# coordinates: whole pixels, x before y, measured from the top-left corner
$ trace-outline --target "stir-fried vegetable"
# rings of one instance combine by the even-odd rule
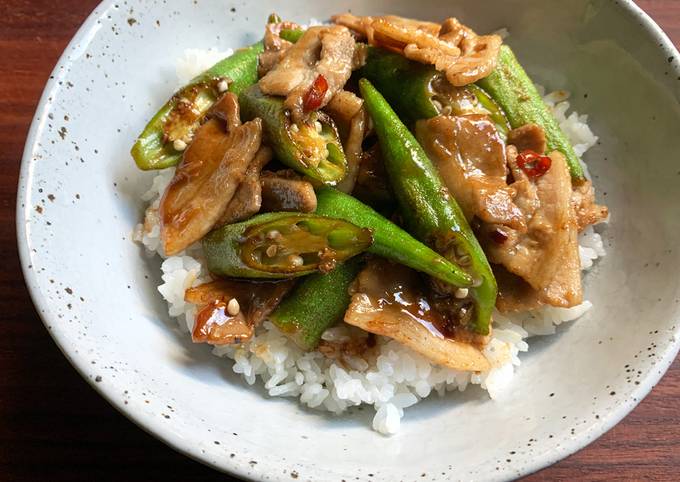
[[[244,222],[224,226],[208,234],[203,240],[203,245],[210,272],[217,275],[244,278],[264,278],[277,279],[304,276],[317,271],[328,272],[348,259],[366,250],[372,243],[372,236],[369,230],[354,225],[344,220],[328,218],[310,214],[288,213],[271,213],[256,216]]]
[[[504,110],[513,128],[518,128],[528,124],[537,124],[544,128],[547,142],[547,152],[558,150],[565,155],[573,181],[583,182],[585,178],[580,161],[567,137],[562,131],[553,115],[545,104],[534,84],[522,67],[509,46],[501,46],[497,67],[492,74],[478,82]]]
[[[346,170],[346,160],[335,124],[330,117],[320,111],[311,112],[307,121],[294,124],[284,107],[283,98],[264,95],[256,85],[241,93],[239,99],[244,119],[262,118],[266,138],[273,148],[278,160],[301,173],[324,184],[334,185],[344,177]]]
[[[257,59],[263,48],[261,41],[252,46],[239,50],[229,57],[219,62],[193,80],[189,84],[178,91],[157,113],[146,126],[134,145],[131,152],[138,167],[144,170],[163,169],[177,164],[180,160],[184,149],[191,140],[202,119],[220,95],[227,90],[236,94],[257,81]]]
[[[350,302],[349,287],[361,268],[362,263],[360,258],[354,258],[326,274],[316,273],[306,277],[301,281],[269,317],[277,327],[287,334],[302,348],[306,350],[313,350],[318,344],[324,331],[340,321]]]
[[[290,42],[295,43],[301,38],[305,31],[306,30],[300,29],[283,29],[280,33],[281,38]]]
[[[359,75],[371,81],[384,96],[406,125],[410,126],[418,120],[430,118],[442,114],[450,114],[459,115],[471,113],[486,113],[492,118],[502,136],[508,135],[508,122],[498,105],[481,89],[472,84],[461,88],[454,87],[448,82],[444,74],[433,67],[409,60],[398,54],[380,48],[372,47],[369,51],[366,65],[359,71]]]
[[[470,304],[461,306],[458,314],[460,323],[475,332],[484,335],[490,332],[491,314],[496,300],[497,288],[491,269],[481,248],[458,205],[445,188],[437,171],[421,147],[384,98],[367,79],[361,79],[360,88],[365,107],[373,120],[388,174],[403,215],[411,230],[417,237],[431,245],[434,249],[463,267],[471,274],[474,280],[474,287],[469,290]]]
[[[258,57],[263,51],[263,42],[258,42],[250,46],[238,50],[232,55],[220,61],[175,93],[171,98],[153,117],[139,136],[132,149],[131,153],[138,167],[144,170],[162,169],[175,165],[180,161],[183,149],[192,139],[194,131],[219,96],[227,91],[237,94],[258,81],[257,69]],[[281,37],[295,44],[305,31],[298,29],[285,29]],[[281,19],[274,15],[269,17],[268,23],[279,23]]]
[[[472,278],[461,268],[440,255],[414,238],[405,231],[353,197],[331,188],[325,188],[318,191],[317,196],[317,214],[346,220],[358,226],[372,230],[373,236],[373,243],[368,251],[374,254],[408,266],[449,284],[464,288],[472,285]]]
[[[487,114],[494,123],[499,134],[504,139],[506,138],[510,129],[510,124],[504,112],[499,106],[482,88],[475,84],[469,84],[466,88],[473,93],[479,105],[485,109]]]

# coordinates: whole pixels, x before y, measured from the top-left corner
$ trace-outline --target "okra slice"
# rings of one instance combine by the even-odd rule
[[[346,221],[309,214],[291,213],[270,213],[256,216],[244,222],[224,226],[208,234],[202,241],[210,272],[219,276],[246,278],[262,278],[277,279],[304,276],[318,271],[329,272],[338,265],[369,248],[373,241],[370,230],[358,227]]]

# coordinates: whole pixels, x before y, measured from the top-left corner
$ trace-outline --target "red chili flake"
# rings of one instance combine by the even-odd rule
[[[508,239],[508,235],[504,232],[499,229],[495,229],[489,233],[490,238],[495,242],[498,244],[503,244]]]
[[[551,168],[551,160],[549,156],[542,155],[530,150],[525,150],[520,153],[517,158],[517,165],[531,178],[537,178],[542,176]]]
[[[321,106],[325,95],[328,89],[328,84],[326,80],[322,75],[318,75],[303,98],[303,106],[304,112],[308,112],[316,110]]]

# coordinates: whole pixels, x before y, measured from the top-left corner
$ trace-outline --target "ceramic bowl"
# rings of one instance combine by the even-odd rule
[[[353,0],[316,2],[303,0],[246,2],[208,0],[167,2],[110,0],[96,8],[65,51],[45,89],[28,138],[22,166],[17,210],[18,236],[26,282],[46,326],[70,362],[116,409],[175,449],[216,468],[256,480],[376,480],[508,479],[542,468],[585,446],[619,421],[648,393],[677,354],[680,305],[680,162],[679,55],[660,29],[630,1],[586,0],[538,0],[456,1]],[[337,418],[306,410],[292,400],[268,398],[233,375],[229,362],[212,357],[208,346],[194,345],[177,331],[156,288],[159,283],[158,262],[147,260],[130,236],[144,209],[138,198],[150,182],[150,174],[136,170],[128,150],[147,120],[176,87],[174,64],[185,48],[230,47],[251,43],[261,35],[263,21],[271,11],[301,22],[349,9],[358,14],[390,13],[429,19],[457,16],[480,32],[508,27],[511,44],[536,80],[551,89],[570,89],[574,108],[587,114],[601,142],[586,155],[598,189],[613,215],[604,235],[608,254],[586,278],[587,296],[595,305],[586,317],[559,329],[558,335],[533,340],[510,389],[494,402],[477,390],[428,400],[408,410],[399,435],[387,438],[370,430],[370,409]]]

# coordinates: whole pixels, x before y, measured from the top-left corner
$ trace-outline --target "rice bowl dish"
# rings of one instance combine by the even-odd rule
[[[421,480],[467,479],[510,480],[544,468],[586,446],[622,420],[652,390],[678,351],[677,314],[678,218],[670,214],[678,201],[675,127],[679,121],[678,92],[678,52],[660,29],[632,1],[595,3],[577,0],[566,11],[554,2],[463,2],[454,7],[438,1],[422,4],[301,3],[288,5],[264,3],[234,9],[217,0],[205,0],[168,9],[166,4],[101,2],[73,39],[48,81],[27,140],[19,185],[17,227],[24,278],[39,313],[56,344],[94,390],[137,425],[181,453],[213,468],[250,480]],[[286,19],[328,18],[329,13],[350,9],[357,14],[395,11],[408,16],[440,20],[454,14],[483,34],[506,25],[511,35],[506,40],[534,80],[551,90],[568,89],[573,110],[589,114],[588,123],[600,140],[585,155],[598,196],[612,209],[611,222],[596,227],[608,254],[584,273],[585,297],[594,306],[579,320],[558,326],[554,336],[532,336],[510,383],[491,398],[478,384],[442,397],[433,394],[407,409],[398,433],[389,437],[370,429],[376,410],[364,404],[338,414],[309,408],[295,397],[270,397],[259,377],[252,387],[233,371],[234,361],[213,357],[210,346],[195,343],[168,313],[168,305],[160,293],[162,256],[147,258],[143,245],[130,240],[150,201],[139,201],[161,171],[140,173],[130,159],[128,148],[158,107],[191,76],[177,80],[175,65],[188,47],[220,46],[204,67],[224,59],[226,50],[259,41],[264,19],[274,10]]]
[[[377,336],[374,349],[370,356],[348,354],[340,360],[316,350],[304,350],[270,321],[264,321],[249,340],[234,344],[215,345],[212,350],[214,355],[230,359],[233,371],[241,375],[246,384],[262,383],[270,396],[297,398],[300,403],[310,408],[339,415],[351,407],[366,404],[375,407],[372,429],[387,435],[397,433],[404,410],[436,392],[439,396],[451,391],[462,391],[471,385],[479,385],[492,399],[512,385],[513,374],[521,363],[521,353],[529,350],[529,337],[554,334],[558,324],[576,320],[591,308],[591,302],[584,300],[570,307],[543,306],[523,313],[493,313],[493,330],[482,351],[491,367],[484,371],[463,371],[440,365],[397,341],[384,336]],[[161,217],[158,213],[163,196],[176,174],[174,166],[159,171],[149,190],[142,198],[146,205],[146,218],[135,228],[134,239],[143,244],[147,255],[162,257],[162,283],[157,289],[167,302],[169,315],[176,318],[182,330],[193,334],[199,306],[184,299],[187,290],[213,280],[200,243],[193,243],[177,254],[166,256],[163,249]],[[573,147],[582,167],[587,168],[580,159],[599,140],[588,127],[588,116],[570,111],[568,91],[560,90],[547,94],[538,86],[545,103]],[[195,78],[218,61],[233,54],[233,49],[222,52],[212,49],[203,51],[192,49],[176,62],[177,81],[180,86]],[[601,237],[592,226],[586,226],[578,236],[578,252],[581,270],[587,272],[605,253]],[[351,325],[340,323],[323,331],[321,338],[324,342],[341,344],[364,338],[366,333]]]

